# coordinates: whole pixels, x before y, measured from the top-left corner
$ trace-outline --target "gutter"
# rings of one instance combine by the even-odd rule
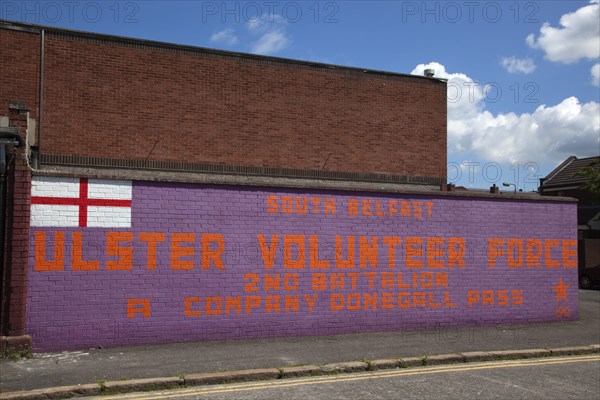
[[[45,30],[41,28],[40,45],[40,63],[39,84],[38,113],[38,135],[36,144],[37,150],[37,157],[32,157],[36,160],[36,165],[32,166],[37,170],[41,165],[40,156],[42,149],[42,133],[43,111],[43,102],[44,80],[45,51]]]

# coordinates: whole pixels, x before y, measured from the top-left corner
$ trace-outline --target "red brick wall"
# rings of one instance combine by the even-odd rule
[[[29,229],[31,174],[26,162],[25,148],[17,149],[16,154],[7,156],[9,161],[7,168],[6,189],[7,197],[5,221],[5,252],[0,256],[4,257],[4,267],[1,283],[2,297],[0,325],[0,335],[15,336],[25,335],[27,289],[28,285]],[[0,29],[0,115],[8,116],[11,125],[20,127],[23,138],[27,124],[27,116],[15,110],[9,111],[9,101],[23,102],[30,110],[30,117],[37,119],[39,80],[39,35],[26,32],[8,31]]]
[[[8,106],[10,101],[20,101],[25,103],[30,110],[30,117],[37,119],[39,80],[40,35],[26,32],[11,31],[0,29],[0,115],[8,115]]]
[[[0,278],[2,295],[1,302],[0,335],[15,336],[25,335],[27,295],[28,286],[29,236],[31,195],[31,171],[27,164],[26,152],[24,147],[15,149],[7,145],[6,192],[6,196],[4,228],[4,252],[0,255],[3,259],[2,277]],[[8,111],[10,125],[19,127],[22,137],[24,137],[28,122],[26,113],[22,113],[15,109]]]
[[[8,181],[8,191],[9,195],[7,205],[11,210],[6,221],[7,225],[6,236],[6,252],[5,265],[10,272],[9,280],[4,282],[5,288],[9,291],[3,295],[3,303],[8,301],[4,309],[7,313],[7,319],[2,321],[2,333],[11,336],[25,335],[26,312],[28,280],[30,204],[31,172],[26,169],[14,171]]]
[[[357,172],[376,172],[446,178],[446,86],[443,82],[423,78],[364,73],[356,70],[320,68],[296,63],[284,63],[258,57],[213,56],[197,51],[176,51],[172,48],[127,44],[106,38],[98,39],[47,32],[46,45],[43,136],[42,153],[202,163],[227,164]],[[35,98],[28,99],[29,92],[10,87],[0,95],[2,104],[16,96],[33,106]],[[23,39],[26,34],[2,30],[1,35],[4,44]],[[16,56],[17,64],[36,65],[37,51],[25,62]],[[37,49],[38,38],[27,36],[31,43],[18,46]],[[2,85],[19,71],[11,69],[9,74],[3,73]],[[23,73],[30,78],[36,71],[29,67]]]

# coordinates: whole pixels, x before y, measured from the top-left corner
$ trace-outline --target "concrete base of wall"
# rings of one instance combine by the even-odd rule
[[[19,336],[0,336],[0,357],[25,357],[31,354],[32,350],[32,339],[30,335],[23,335]]]

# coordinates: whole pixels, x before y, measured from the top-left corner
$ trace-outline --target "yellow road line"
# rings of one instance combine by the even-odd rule
[[[253,383],[229,384],[210,387],[201,387],[185,389],[177,389],[159,392],[154,394],[142,393],[127,394],[119,396],[101,396],[103,400],[117,399],[122,400],[149,400],[170,398],[189,395],[203,395],[256,390],[272,388],[278,388],[331,383],[372,379],[376,379],[405,376],[421,375],[450,372],[458,372],[499,368],[507,368],[537,365],[550,365],[570,363],[600,361],[600,355],[585,356],[555,357],[550,358],[530,359],[463,364],[456,364],[391,370],[387,371],[371,371],[367,374],[329,375],[304,378],[265,381]]]

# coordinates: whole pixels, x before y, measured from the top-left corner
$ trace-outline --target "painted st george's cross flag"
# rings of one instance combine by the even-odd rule
[[[31,226],[44,227],[120,227],[127,228],[131,227],[132,187],[131,181],[104,180],[83,178],[42,177],[32,177],[31,207]]]

